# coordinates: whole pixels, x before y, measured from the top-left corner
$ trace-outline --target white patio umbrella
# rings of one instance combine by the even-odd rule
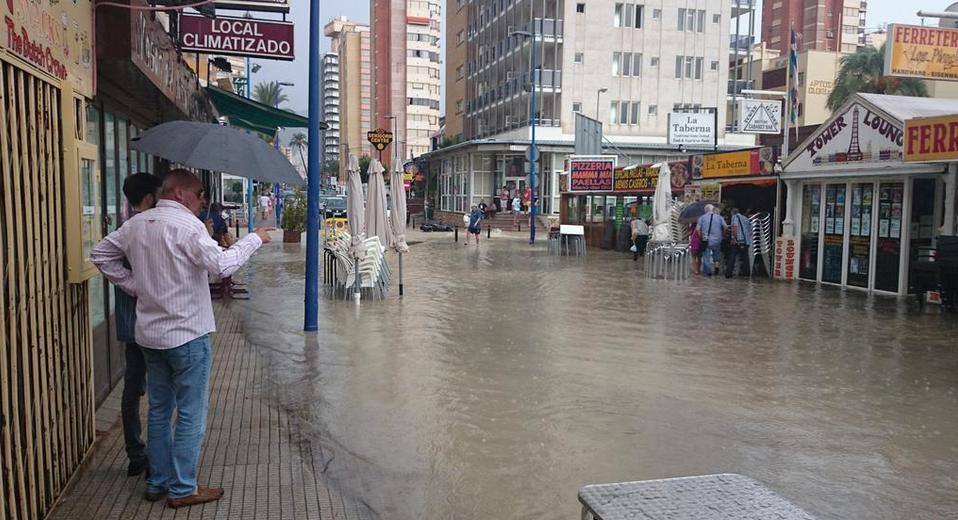
[[[659,174],[653,200],[653,226],[651,241],[668,241],[671,239],[670,224],[672,200],[671,185],[671,173],[667,162],[663,162],[657,165],[659,168]]]
[[[351,236],[350,253],[354,260],[355,273],[354,296],[358,303],[360,293],[358,265],[359,261],[364,255],[363,242],[365,238],[364,204],[359,162],[355,155],[350,155],[347,167],[347,218]]]
[[[368,174],[368,190],[366,202],[366,234],[367,238],[375,236],[379,238],[381,244],[385,247],[392,244],[392,232],[388,220],[386,193],[384,178],[384,168],[378,160],[373,159],[369,165]]]
[[[409,248],[406,242],[405,233],[406,213],[406,195],[404,186],[403,173],[399,168],[397,163],[397,166],[392,173],[390,179],[390,189],[392,204],[391,218],[392,236],[392,241],[391,245],[398,255],[399,281],[399,295],[403,296],[403,276],[402,263],[403,253],[408,252]]]

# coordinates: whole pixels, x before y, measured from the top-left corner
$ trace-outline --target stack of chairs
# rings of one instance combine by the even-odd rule
[[[678,281],[687,279],[690,274],[690,268],[691,250],[688,242],[650,242],[647,247],[645,257],[645,273],[648,278],[661,278]]]
[[[324,252],[324,284],[330,297],[342,299],[350,299],[354,292],[358,266],[359,285],[362,297],[383,299],[389,287],[390,271],[385,258],[385,248],[376,236],[365,239],[362,244],[365,255],[358,263],[350,253],[351,236],[347,233],[343,233],[327,243]]]
[[[749,218],[751,229],[752,238],[749,258],[750,272],[754,272],[755,257],[761,256],[766,270],[771,278],[772,272],[770,261],[770,255],[773,246],[772,242],[771,215],[768,213],[758,213]]]

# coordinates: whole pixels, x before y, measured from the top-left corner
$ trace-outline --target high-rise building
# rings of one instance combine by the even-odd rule
[[[603,126],[603,153],[620,156],[620,164],[648,163],[688,157],[688,152],[667,143],[669,113],[681,111],[714,111],[718,119],[717,144],[720,149],[755,144],[752,136],[725,134],[729,72],[731,4],[728,0],[702,0],[692,7],[682,0],[663,0],[654,4],[617,0],[521,0],[485,2],[446,0],[446,138],[462,141],[456,146],[429,153],[430,174],[439,175],[440,210],[461,211],[481,199],[488,201],[503,187],[524,189],[528,182],[529,164],[524,155],[531,139],[531,118],[535,116],[539,158],[536,174],[542,213],[559,213],[559,175],[573,149],[576,113],[600,120]],[[532,47],[535,47],[535,75],[532,71]],[[533,89],[536,95],[535,115],[532,109]]]
[[[372,89],[370,64],[371,60],[370,32],[368,26],[340,17],[332,20],[325,26],[325,34],[334,41],[332,48],[338,52],[339,82],[339,152],[340,176],[344,175],[349,155],[371,155],[372,149],[365,134],[373,128],[371,107]]]
[[[325,160],[338,159],[339,155],[340,132],[339,109],[340,104],[339,59],[339,52],[330,52],[323,56],[322,76],[323,94],[324,120],[327,124],[327,130],[325,131],[323,147]]]
[[[866,0],[820,0],[816,2],[809,2],[805,0],[775,0],[763,4],[762,25],[762,41],[767,42],[770,48],[778,50],[784,54],[788,53],[790,45],[790,31],[794,30],[798,37],[798,50],[835,51],[843,53],[855,53],[858,47],[865,44],[865,17],[867,4]]]
[[[404,160],[429,151],[431,137],[439,128],[440,76],[440,48],[439,44],[441,8],[438,0],[370,0],[372,44],[372,69],[375,85],[372,107],[374,125],[394,132],[394,145]],[[389,164],[392,153],[385,153],[384,163]]]

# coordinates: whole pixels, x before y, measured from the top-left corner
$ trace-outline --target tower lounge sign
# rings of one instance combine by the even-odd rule
[[[219,17],[212,19],[203,16],[183,13],[180,19],[180,41],[183,51],[255,57],[282,60],[294,60],[294,23],[276,21],[256,20],[241,18]]]
[[[899,122],[877,112],[869,106],[859,103],[852,103],[845,111],[834,115],[832,119],[822,124],[817,133],[810,137],[804,142],[800,153],[795,155],[795,159],[789,163],[787,169],[798,169],[832,165],[880,162],[902,160],[903,132]]]

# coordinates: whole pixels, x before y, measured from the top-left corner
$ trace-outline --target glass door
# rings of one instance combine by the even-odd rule
[[[877,243],[875,283],[875,290],[898,292],[902,225],[904,184],[899,181],[894,183],[880,183],[878,193],[878,206]]]
[[[823,249],[822,282],[840,284],[842,280],[843,252],[844,246],[845,207],[846,184],[828,184],[825,189],[825,215]]]
[[[850,229],[849,261],[847,271],[847,285],[866,288],[869,284],[871,239],[872,204],[874,184],[869,184],[854,184],[852,188],[851,212],[849,225]]]
[[[937,228],[940,223],[935,221],[935,212],[937,185],[936,179],[919,179],[914,179],[911,199],[910,212],[911,216],[909,241],[910,265],[914,266],[919,256],[920,248],[930,248],[936,235]],[[912,275],[913,269],[909,269],[909,289],[913,283]]]
[[[820,217],[821,209],[821,185],[817,184],[803,185],[801,232],[801,246],[799,268],[799,277],[808,280],[817,280],[819,249]]]

